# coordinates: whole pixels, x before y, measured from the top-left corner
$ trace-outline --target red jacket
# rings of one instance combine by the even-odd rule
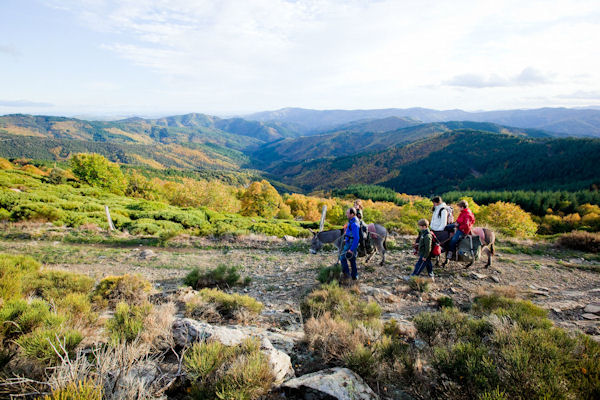
[[[458,224],[460,232],[461,230],[465,234],[469,235],[471,233],[471,229],[475,221],[474,213],[468,208],[461,211],[459,216],[456,221]]]

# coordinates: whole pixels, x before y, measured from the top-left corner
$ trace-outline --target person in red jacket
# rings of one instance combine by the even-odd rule
[[[466,200],[461,200],[458,204],[459,209],[460,213],[456,221],[455,225],[458,229],[452,238],[449,245],[449,251],[447,255],[448,260],[452,258],[456,250],[456,247],[459,241],[465,236],[471,234],[471,229],[475,221],[474,213],[468,208],[468,204]]]

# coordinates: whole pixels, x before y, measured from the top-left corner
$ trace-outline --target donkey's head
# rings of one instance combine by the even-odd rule
[[[317,254],[318,251],[322,248],[323,244],[320,239],[318,233],[311,230],[310,231],[313,235],[311,242],[310,250],[309,250],[311,254]]]

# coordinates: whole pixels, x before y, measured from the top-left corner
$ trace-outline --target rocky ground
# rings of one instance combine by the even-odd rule
[[[189,335],[194,332],[197,337],[213,336],[221,341],[241,340],[248,335],[261,337],[263,341],[262,351],[281,367],[274,371],[284,382],[288,397],[293,399],[295,387],[322,389],[323,382],[331,382],[329,395],[346,398],[335,393],[348,389],[335,384],[340,376],[356,382],[364,391],[358,398],[372,399],[376,397],[366,385],[349,370],[337,368],[324,371],[303,343],[303,324],[300,308],[301,300],[319,285],[317,278],[320,268],[335,265],[337,254],[331,247],[316,255],[309,254],[307,240],[290,238],[286,240],[257,236],[214,240],[195,238],[178,238],[163,247],[136,245],[132,242],[107,244],[84,244],[59,241],[60,236],[40,234],[36,239],[17,236],[0,238],[0,253],[31,255],[42,262],[45,268],[84,273],[98,280],[110,275],[137,273],[152,282],[155,288],[153,300],[175,300],[180,307],[173,330],[176,339],[183,345],[194,340]],[[413,237],[396,237],[391,240],[385,264],[380,267],[378,255],[368,265],[359,259],[359,280],[355,287],[365,299],[377,301],[384,310],[383,319],[395,319],[410,328],[412,317],[420,312],[437,309],[437,299],[443,296],[451,297],[458,306],[468,306],[476,295],[495,290],[526,298],[548,310],[550,318],[559,326],[580,331],[600,340],[600,256],[557,248],[553,243],[516,240],[499,240],[493,266],[485,269],[483,260],[468,269],[457,262],[435,270],[435,280],[427,292],[414,292],[403,278],[411,271],[416,259],[410,248]],[[182,286],[185,275],[193,268],[213,268],[221,264],[238,267],[242,275],[252,278],[249,285],[226,290],[247,294],[260,300],[265,306],[259,320],[251,327],[219,327],[184,318],[183,309],[186,299],[193,296],[193,290]],[[380,395],[385,398],[404,398],[404,392],[390,396]],[[287,380],[294,375],[299,378]]]
[[[508,240],[500,240],[493,266],[486,269],[482,260],[466,270],[462,264],[452,263],[447,267],[436,269],[436,277],[427,293],[413,292],[402,278],[410,272],[416,259],[409,249],[410,237],[396,237],[395,244],[388,252],[385,266],[379,266],[380,258],[376,255],[368,265],[359,260],[359,288],[362,294],[379,302],[388,318],[409,319],[417,313],[435,307],[435,299],[441,296],[450,296],[458,304],[467,304],[477,294],[494,289],[514,292],[549,310],[549,316],[560,326],[577,329],[594,336],[600,336],[600,286],[600,256],[560,249],[549,243]],[[250,286],[231,289],[257,298],[266,305],[262,315],[263,323],[279,325],[281,329],[300,330],[299,304],[304,296],[318,285],[317,276],[319,268],[335,264],[336,255],[332,248],[313,256],[308,253],[308,244],[303,240],[285,240],[255,236],[217,241],[203,241],[200,249],[196,241],[193,248],[180,242],[174,247],[117,246],[89,244],[70,244],[58,241],[32,240],[0,240],[0,252],[31,255],[42,261],[46,268],[59,269],[86,274],[98,280],[106,276],[128,273],[139,273],[154,284],[157,292],[171,292],[182,285],[182,279],[193,267],[212,268],[220,264],[240,266],[242,275],[252,277]]]

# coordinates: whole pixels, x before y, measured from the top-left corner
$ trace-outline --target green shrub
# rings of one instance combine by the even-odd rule
[[[341,266],[338,262],[338,264],[332,266],[326,267],[321,267],[319,270],[317,280],[322,283],[325,284],[335,281],[340,282],[342,271]]]
[[[99,318],[97,314],[93,312],[89,296],[87,294],[79,293],[69,293],[64,297],[56,300],[56,305],[60,312],[65,314],[71,323],[76,323],[80,322],[92,324]]]
[[[581,231],[573,231],[573,232],[564,234],[559,237],[558,242],[559,245],[570,249],[578,250],[586,252],[596,253],[600,252],[600,232],[593,233]]]
[[[547,328],[552,327],[552,322],[547,319],[547,312],[544,308],[539,307],[528,301],[511,299],[494,294],[482,296],[476,298],[473,310],[475,314],[491,313],[503,317],[509,317],[520,325],[524,329]]]
[[[39,329],[29,334],[20,337],[17,341],[23,352],[28,357],[37,360],[46,365],[54,365],[60,361],[57,351],[64,357],[63,348],[69,355],[69,357],[73,357],[76,348],[84,337],[79,332],[74,330],[65,330],[61,328],[50,328],[48,329]]]
[[[430,281],[427,279],[416,276],[411,276],[408,282],[410,288],[415,291],[422,292],[428,292],[430,288]]]
[[[0,254],[0,299],[8,300],[23,297],[23,284],[42,267],[41,265],[31,257],[23,256],[16,256],[5,254]]]
[[[359,345],[345,354],[343,360],[345,366],[352,370],[362,377],[366,379],[374,377],[376,370],[377,360],[371,349],[361,344]]]
[[[29,333],[39,328],[52,328],[60,326],[65,318],[52,312],[48,303],[42,300],[34,300],[30,303],[24,300],[18,299],[16,300],[11,300],[4,304],[0,309],[0,339],[6,340],[15,338]]]
[[[92,380],[88,381],[71,382],[67,386],[55,390],[49,395],[44,396],[43,400],[103,400],[103,392],[102,388],[96,385]]]
[[[184,279],[185,284],[194,288],[195,289],[221,287],[231,287],[237,285],[242,285],[250,283],[249,278],[242,280],[241,275],[238,273],[239,267],[235,266],[228,267],[227,265],[221,264],[217,267],[203,272],[198,268],[192,269]]]
[[[66,213],[63,210],[48,204],[41,203],[37,203],[26,201],[12,208],[11,213],[11,219],[14,221],[25,221],[48,222],[58,222],[62,220],[66,217]]]
[[[273,383],[274,377],[269,366],[267,358],[260,350],[260,344],[258,340],[250,339],[237,346],[227,346],[218,342],[198,343],[193,344],[185,354],[183,362],[186,374],[191,382],[191,392],[195,399],[231,399],[250,400],[257,399],[268,391]]]
[[[139,306],[133,305],[130,306],[126,303],[122,302],[117,304],[114,315],[111,319],[107,321],[106,326],[108,332],[113,343],[117,343],[125,341],[130,342],[137,338],[144,328],[144,322],[150,311],[152,306],[149,304]]]
[[[110,276],[103,279],[97,284],[92,294],[92,301],[96,303],[100,306],[104,306],[109,305],[113,306],[122,301],[131,304],[139,305],[144,303],[148,300],[148,295],[152,287],[150,283],[139,275],[133,275],[127,274],[119,276]]]
[[[347,320],[365,320],[379,318],[381,315],[381,308],[375,303],[368,303],[360,300],[357,294],[343,288],[339,286],[337,282],[323,285],[318,289],[309,294],[305,299],[301,305],[301,310],[305,319],[312,317],[317,318],[328,312],[334,317],[339,316]]]
[[[228,294],[217,289],[205,288],[198,293],[198,301],[189,302],[186,306],[188,315],[193,316],[207,316],[208,310],[214,310],[222,319],[244,319],[241,314],[247,314],[251,317],[257,316],[263,310],[263,304],[250,296],[237,294]]]
[[[450,308],[454,307],[454,302],[452,298],[451,297],[443,296],[437,299],[437,303],[439,308],[443,308],[447,307]]]
[[[32,293],[47,300],[59,300],[72,293],[81,294],[88,294],[94,285],[93,279],[85,275],[63,271],[43,271],[36,274],[31,280],[26,283],[27,292]]]
[[[487,391],[479,395],[478,400],[506,400],[510,399],[506,396],[505,392],[499,390],[501,389],[497,388],[492,391]]]

